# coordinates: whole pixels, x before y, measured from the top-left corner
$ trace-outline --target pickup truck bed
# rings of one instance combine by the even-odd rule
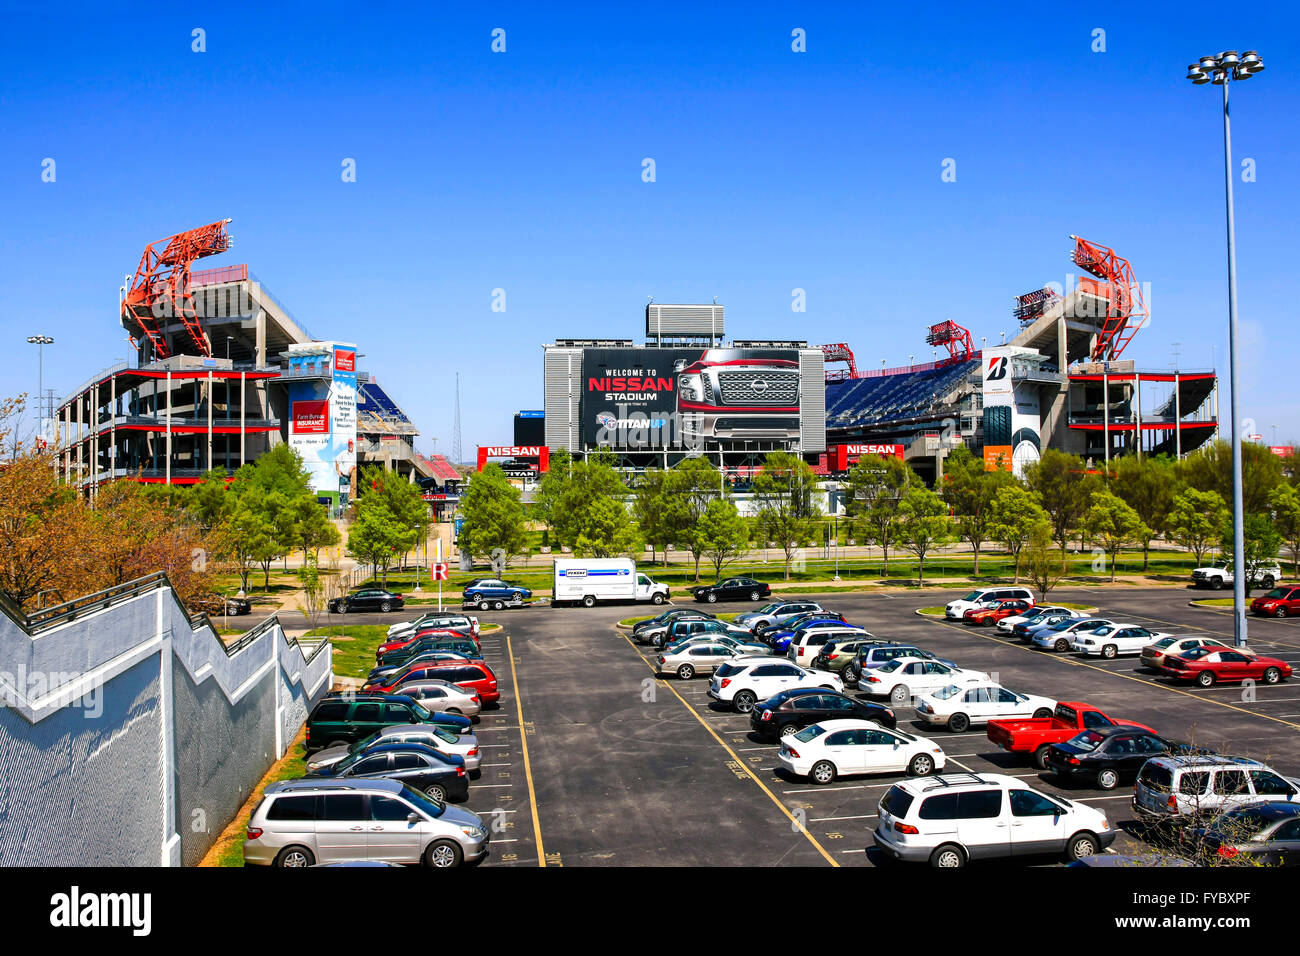
[[[1030,718],[1011,720],[989,720],[987,727],[987,738],[1007,752],[1032,755],[1032,762],[1040,769],[1046,769],[1047,748],[1052,744],[1066,741],[1085,729],[1102,728],[1120,725],[1140,727],[1147,730],[1151,729],[1135,722],[1111,718],[1096,708],[1080,702],[1060,702],[1051,718]]]

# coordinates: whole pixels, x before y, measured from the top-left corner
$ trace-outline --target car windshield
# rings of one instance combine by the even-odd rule
[[[1287,589],[1279,588],[1275,588],[1267,593],[1264,597],[1271,598],[1281,598],[1285,597],[1287,593]]]
[[[432,719],[432,713],[417,702],[412,701],[411,705],[417,717],[422,720],[428,720]]]
[[[983,592],[977,590],[971,592],[964,596],[961,600],[969,602],[977,600]]]
[[[1101,625],[1093,630],[1093,632],[1096,636],[1103,637],[1107,636],[1112,633],[1116,628],[1112,625]]]
[[[956,685],[949,685],[933,693],[934,697],[941,700],[947,700],[962,692],[962,688]]]
[[[1057,632],[1064,631],[1074,626],[1074,622],[1067,618],[1059,621],[1052,625],[1050,629]]]
[[[1155,642],[1154,646],[1161,649],[1166,648],[1173,644],[1177,638],[1165,638]]]
[[[794,738],[802,742],[809,742],[826,733],[826,731],[820,724],[813,724],[794,735]]]
[[[354,743],[348,748],[349,754],[354,754],[367,748],[379,738],[380,734],[376,731],[368,736]]]
[[[901,659],[896,658],[880,666],[877,670],[878,672],[887,673],[897,670],[901,664]]]
[[[458,736],[447,731],[439,727],[434,727],[432,730],[434,736],[446,743],[454,743],[458,742]]]
[[[1181,656],[1186,659],[1193,660],[1198,659],[1205,656],[1213,651],[1218,650],[1218,648],[1206,647],[1196,647],[1185,650]]]
[[[765,614],[775,612],[783,606],[781,602],[773,602],[775,603],[770,603],[758,609],[757,614]]]
[[[744,665],[738,665],[727,663],[718,667],[715,671],[715,676],[725,678],[744,670]]]
[[[411,788],[404,786],[400,796],[433,818],[441,818],[446,808],[446,804]]]

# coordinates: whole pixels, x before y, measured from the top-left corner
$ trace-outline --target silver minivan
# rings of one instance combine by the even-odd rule
[[[328,782],[305,778],[270,784],[249,820],[243,850],[245,864],[302,867],[318,864],[372,861],[449,868],[484,857],[490,838],[488,828],[477,814],[433,800],[395,780],[380,779]]]

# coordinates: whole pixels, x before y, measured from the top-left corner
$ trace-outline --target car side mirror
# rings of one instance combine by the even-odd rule
[[[413,811],[408,814],[407,821],[409,823],[415,823],[419,821],[419,815]]]

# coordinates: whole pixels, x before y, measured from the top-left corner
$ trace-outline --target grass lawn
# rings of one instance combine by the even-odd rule
[[[235,867],[243,866],[242,847],[247,823],[258,803],[266,786],[274,782],[302,777],[306,774],[306,755],[304,745],[305,731],[300,731],[283,758],[275,763],[259,783],[232,823],[226,828],[200,864],[204,866]]]
[[[1234,603],[1234,598],[1215,598],[1211,599],[1202,599],[1191,602],[1197,606],[1214,607],[1233,607]]]

